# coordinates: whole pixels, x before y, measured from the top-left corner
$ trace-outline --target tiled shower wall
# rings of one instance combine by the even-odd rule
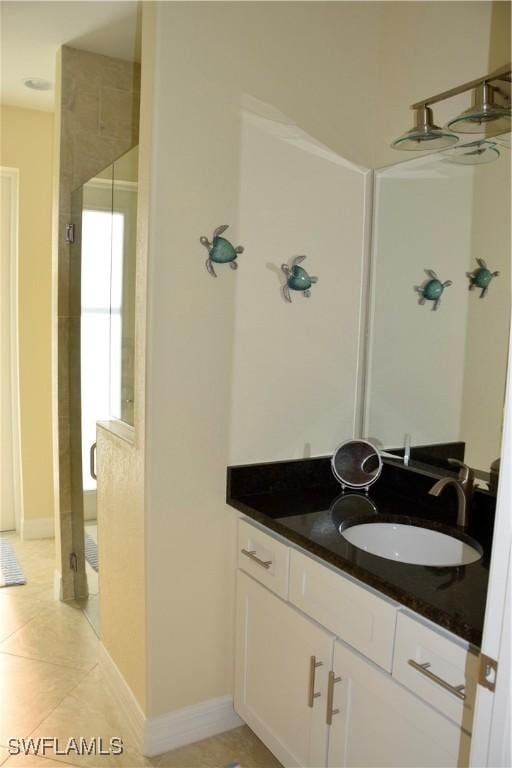
[[[81,437],[80,337],[80,281],[81,263],[79,242],[72,246],[66,240],[66,225],[72,222],[71,196],[74,191],[138,142],[140,82],[140,64],[82,51],[66,46],[61,49],[58,65],[56,118],[57,124],[57,139],[58,231],[55,237],[57,248],[55,259],[57,294],[57,365],[54,374],[54,414],[58,451],[55,461],[57,484],[57,547],[58,569],[62,575],[61,594],[64,600],[84,596],[86,592],[83,534],[83,503]],[[72,567],[72,553],[76,554],[76,567]],[[78,234],[81,226],[78,220],[74,222]]]

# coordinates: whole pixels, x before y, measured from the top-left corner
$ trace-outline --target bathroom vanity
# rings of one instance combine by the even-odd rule
[[[471,533],[483,546],[483,557],[470,565],[438,568],[406,564],[370,554],[350,544],[339,532],[343,525],[336,508],[341,489],[332,476],[328,458],[229,468],[228,473],[228,503],[243,513],[238,522],[235,709],[285,766],[404,766],[464,766],[468,760],[478,668],[478,646],[481,638],[492,533],[493,500],[488,494],[477,490],[471,512]],[[449,531],[455,512],[455,498],[430,498],[427,491],[436,476],[435,471],[417,471],[387,460],[382,476],[368,494],[380,520],[391,515],[409,525],[425,519],[433,529]]]

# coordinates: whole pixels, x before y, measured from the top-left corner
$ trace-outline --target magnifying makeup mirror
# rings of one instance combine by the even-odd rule
[[[380,476],[382,469],[382,459],[377,449],[370,442],[363,440],[346,440],[335,451],[331,460],[332,470],[336,478],[341,483],[343,491],[346,488],[363,490],[367,493],[369,488]]]

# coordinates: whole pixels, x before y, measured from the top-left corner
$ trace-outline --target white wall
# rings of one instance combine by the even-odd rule
[[[368,192],[368,173],[319,145],[293,125],[274,119],[267,119],[245,109],[241,127],[241,155],[238,232],[243,233],[244,254],[239,258],[240,266],[236,282],[235,333],[229,463],[245,463],[326,454],[355,433],[359,338],[364,250],[365,196]],[[292,293],[292,304],[285,302],[280,291],[284,278],[279,266],[298,254],[308,254],[302,266],[319,278],[308,299]]]

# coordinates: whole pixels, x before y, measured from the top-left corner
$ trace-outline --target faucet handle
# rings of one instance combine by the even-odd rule
[[[448,458],[448,461],[451,465],[460,467],[459,479],[463,485],[468,486],[472,486],[474,481],[474,473],[473,469],[463,462],[457,459],[452,458]]]
[[[410,461],[411,455],[411,434],[407,432],[404,436],[404,465],[408,466]]]

